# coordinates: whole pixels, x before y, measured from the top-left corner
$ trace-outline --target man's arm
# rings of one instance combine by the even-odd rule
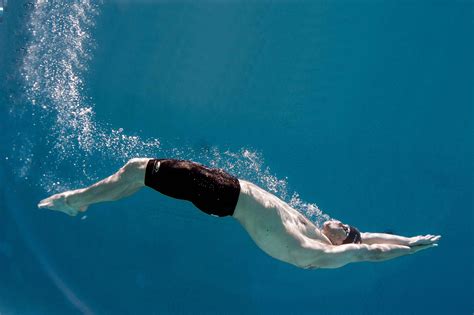
[[[371,245],[363,244],[344,244],[346,245],[333,246],[329,246],[324,250],[324,254],[319,261],[319,268],[336,268],[341,267],[349,263],[355,262],[370,261],[374,262],[387,260],[417,252],[421,250],[436,246],[438,244],[429,244],[413,246],[413,247],[401,245],[389,244],[375,244]]]
[[[362,243],[371,245],[372,244],[388,244],[408,246],[423,245],[431,244],[439,240],[442,237],[438,235],[423,235],[412,237],[406,237],[397,235],[381,233],[368,233],[366,232],[361,234]]]

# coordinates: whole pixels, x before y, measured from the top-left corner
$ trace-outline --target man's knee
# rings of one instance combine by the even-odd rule
[[[135,170],[145,168],[150,158],[133,158],[129,160],[128,160],[126,164],[124,166],[125,168]]]
[[[139,183],[143,183],[147,164],[150,159],[148,158],[132,158],[119,170],[120,176],[132,181]]]

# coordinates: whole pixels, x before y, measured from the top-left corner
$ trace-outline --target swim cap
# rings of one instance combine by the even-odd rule
[[[358,229],[354,227],[349,225],[349,233],[345,240],[344,240],[342,244],[348,244],[353,243],[357,244],[361,243],[361,235]]]

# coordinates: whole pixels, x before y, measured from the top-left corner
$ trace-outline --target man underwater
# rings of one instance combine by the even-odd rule
[[[304,269],[329,268],[337,268],[353,262],[370,261],[382,261],[414,253],[437,245],[440,235],[431,235],[407,237],[381,233],[360,233],[357,228],[335,220],[325,222],[321,231],[308,218],[277,197],[252,183],[235,177],[220,169],[210,168],[191,161],[171,159],[134,158],[130,160],[114,174],[86,188],[56,194],[39,202],[38,207],[61,211],[73,216],[86,210],[92,204],[107,201],[113,201],[129,196],[146,185],[170,197],[191,201],[197,208],[208,214],[221,217],[232,216],[242,225],[257,245],[265,252],[272,257]]]

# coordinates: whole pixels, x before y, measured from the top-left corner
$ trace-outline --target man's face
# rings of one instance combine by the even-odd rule
[[[341,245],[348,235],[349,230],[349,226],[348,225],[336,220],[332,220],[324,222],[323,227],[322,233],[327,236],[333,245]]]

